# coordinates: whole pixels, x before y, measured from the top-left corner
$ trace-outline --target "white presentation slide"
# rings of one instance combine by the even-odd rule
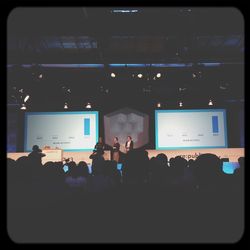
[[[226,111],[222,109],[216,109],[212,110],[205,109],[201,110],[155,110],[155,127],[156,149],[166,149],[189,148],[218,148],[227,147]]]
[[[90,150],[94,149],[94,147],[98,139],[98,112],[95,111],[84,112],[35,112],[37,113],[29,112],[25,113],[25,126],[24,147],[25,151],[31,151],[33,145],[38,145],[41,149],[45,146],[49,146],[52,148],[58,148],[62,149],[66,151],[79,151]]]

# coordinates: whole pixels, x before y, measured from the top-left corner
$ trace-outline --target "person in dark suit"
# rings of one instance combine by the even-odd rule
[[[99,137],[98,141],[95,146],[94,152],[96,152],[98,154],[103,155],[104,153],[105,147],[105,143],[104,145],[102,137]]]
[[[37,165],[42,165],[42,157],[45,157],[46,156],[38,146],[39,145],[34,145],[32,148],[32,152],[28,155],[28,159],[33,163]]]
[[[127,140],[125,144],[125,148],[126,152],[127,153],[133,149],[133,141],[130,135],[129,137],[128,135]]]
[[[103,140],[101,136],[100,138],[99,136],[98,141],[96,144],[92,153],[89,157],[89,158],[93,160],[97,158],[103,158],[105,147],[105,143],[104,145]]]
[[[113,160],[117,162],[118,164],[119,160],[119,155],[120,145],[118,141],[118,137],[114,137],[113,152]]]

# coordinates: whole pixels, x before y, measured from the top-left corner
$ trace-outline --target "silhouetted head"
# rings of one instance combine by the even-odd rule
[[[61,162],[54,162],[54,166],[60,169],[63,167],[63,163]]]
[[[42,151],[39,147],[38,145],[33,145],[32,150],[32,151],[37,152],[42,152]]]
[[[88,167],[87,163],[85,161],[81,161],[78,163],[78,167],[84,168],[82,167]]]
[[[184,172],[184,170],[187,166],[187,160],[180,156],[176,156],[171,162],[171,167],[172,173],[175,177],[179,177],[183,176]]]
[[[192,166],[194,163],[194,159],[189,159],[188,162],[188,166],[191,167],[192,167]]]
[[[10,167],[15,167],[16,165],[16,161],[10,158],[7,158],[7,165]]]
[[[49,161],[45,163],[44,166],[46,168],[50,168],[55,167],[56,164],[53,163],[55,162]]]
[[[87,177],[89,175],[89,171],[87,163],[84,161],[80,161],[77,166],[76,169],[77,169],[76,173],[77,171],[78,176],[83,176]]]
[[[175,164],[178,165],[183,168],[187,167],[188,163],[188,161],[184,158],[180,156],[176,156],[175,159]]]
[[[169,159],[169,163],[170,167],[174,165],[174,161],[175,159],[176,158],[172,157]]]
[[[195,174],[199,185],[210,185],[210,186],[214,185],[214,186],[218,185],[221,179],[222,175],[222,163],[219,157],[213,154],[206,153],[208,154],[203,154],[198,156],[195,162]]]
[[[163,165],[167,165],[168,163],[168,158],[165,154],[161,153],[157,155],[156,158],[159,163]]]
[[[28,164],[28,157],[26,156],[22,156],[20,157],[16,160],[16,163],[19,168],[20,167],[26,167]]]

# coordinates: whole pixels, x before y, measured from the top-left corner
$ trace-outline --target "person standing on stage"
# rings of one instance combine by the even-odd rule
[[[104,145],[102,137],[99,137],[98,141],[95,146],[94,152],[100,155],[103,155],[104,154],[105,144]]]
[[[94,164],[95,166],[97,162],[101,162],[104,161],[104,156],[103,158],[104,153],[105,145],[103,142],[102,137],[99,137],[98,142],[96,144],[92,154],[88,157],[91,159],[92,159],[92,167]]]
[[[118,137],[114,137],[113,152],[113,160],[117,162],[118,164],[119,160],[119,153],[120,145],[118,141]]]
[[[126,153],[127,153],[133,149],[133,141],[130,135],[129,137],[128,135],[127,140],[125,144]]]

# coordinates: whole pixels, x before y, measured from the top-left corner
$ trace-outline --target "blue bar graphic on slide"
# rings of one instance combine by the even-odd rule
[[[212,129],[213,133],[218,133],[219,132],[218,121],[218,116],[212,116]]]
[[[84,118],[84,135],[90,135],[90,118]]]

